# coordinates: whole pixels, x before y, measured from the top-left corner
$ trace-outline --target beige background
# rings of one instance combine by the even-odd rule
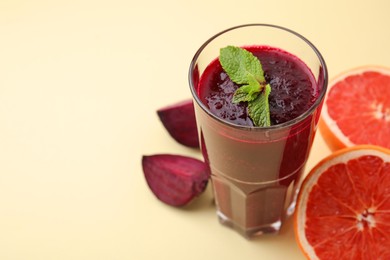
[[[189,62],[197,48],[208,38],[223,29],[239,24],[256,22],[277,24],[288,27],[306,36],[320,49],[327,62],[331,77],[349,68],[369,64],[390,66],[389,1],[342,1],[336,0],[320,1],[204,0],[194,1],[172,0],[157,1],[83,0],[54,1],[0,0],[0,260],[123,259],[304,259],[295,241],[291,220],[279,236],[267,236],[250,242],[218,223],[211,200],[210,189],[191,205],[183,209],[169,207],[157,201],[146,185],[140,164],[142,154],[175,153],[200,158],[200,153],[177,144],[168,135],[155,113],[158,108],[190,97],[187,80]],[[330,153],[320,135],[317,135],[308,168]]]

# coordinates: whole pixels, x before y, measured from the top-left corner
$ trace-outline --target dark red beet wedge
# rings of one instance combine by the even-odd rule
[[[172,206],[183,206],[187,204],[204,191],[207,185],[209,178],[209,173],[208,168],[205,163],[199,160],[185,156],[168,154],[156,154],[158,155],[142,156],[142,162],[143,170],[147,183],[152,191],[158,199]]]
[[[167,130],[170,135],[179,143],[186,146],[195,148],[199,148],[198,132],[197,129],[194,108],[192,100],[186,100],[179,103],[159,109],[157,113],[164,126]]]

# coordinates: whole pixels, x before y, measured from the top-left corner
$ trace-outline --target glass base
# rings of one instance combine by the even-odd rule
[[[294,179],[287,182],[282,185],[280,181],[262,184],[245,184],[232,181],[219,176],[212,175],[213,184],[218,218],[220,223],[233,229],[246,238],[249,239],[265,234],[278,234],[281,229],[283,223],[288,217],[292,215],[295,209],[295,202],[298,189]]]
[[[283,224],[288,218],[292,216],[295,210],[297,196],[298,192],[297,186],[293,181],[287,188],[284,186],[274,186],[259,189],[247,194],[239,190],[235,185],[222,183],[220,179],[216,182],[214,177],[214,182],[217,186],[218,190],[223,197],[219,196],[219,201],[216,201],[217,207],[217,213],[218,219],[221,224],[234,230],[247,239],[251,239],[266,234],[279,234]],[[222,187],[228,188],[228,192],[223,192]]]
[[[236,231],[244,237],[248,239],[252,239],[258,236],[265,234],[278,234],[282,226],[282,220],[278,220],[278,221],[261,226],[248,228],[240,227],[242,226],[238,225],[219,211],[217,211],[218,219],[221,224],[227,227],[231,228]]]

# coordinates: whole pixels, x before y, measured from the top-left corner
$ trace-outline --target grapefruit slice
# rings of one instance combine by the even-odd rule
[[[382,147],[369,145],[361,145],[337,151],[317,164],[304,179],[298,196],[294,221],[294,225],[297,242],[308,259],[390,259],[390,150]]]
[[[370,66],[366,66],[347,71],[334,78],[329,84],[329,89],[324,104],[319,127],[322,135],[330,149],[334,151],[343,148],[361,144],[368,144],[377,145],[390,148],[390,68]]]

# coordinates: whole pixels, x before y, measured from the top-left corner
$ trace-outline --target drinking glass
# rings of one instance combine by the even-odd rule
[[[221,32],[212,37],[203,44],[196,53],[190,65],[189,74],[189,83],[193,98],[202,154],[211,171],[211,179],[216,206],[218,219],[221,223],[234,229],[247,238],[251,238],[266,233],[278,233],[287,217],[293,214],[295,207],[295,202],[307,159],[313,142],[327,85],[327,70],[325,62],[321,54],[313,44],[301,35],[289,29],[278,26],[266,24],[247,24],[234,27]],[[278,48],[286,51],[301,59],[313,73],[319,92],[317,100],[307,111],[290,121],[268,127],[253,127],[236,125],[223,120],[210,112],[207,106],[200,99],[197,91],[200,78],[206,67],[219,56],[219,49],[229,45],[238,46],[265,45]]]

